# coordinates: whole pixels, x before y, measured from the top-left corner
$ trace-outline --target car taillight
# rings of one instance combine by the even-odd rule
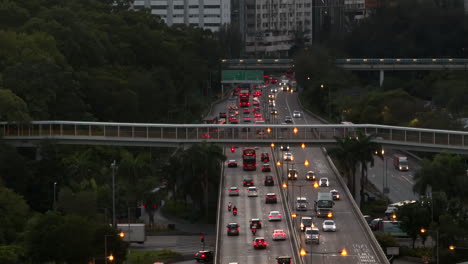
[[[281,217],[281,215],[279,214],[276,216]]]
[[[236,192],[239,192],[239,190],[236,190]]]
[[[273,215],[269,215],[270,219],[272,216]]]
[[[238,231],[241,229],[238,227],[235,229]]]
[[[229,192],[232,192],[232,190],[229,190]]]
[[[254,242],[254,245],[257,245],[257,242]]]
[[[274,196],[272,197],[275,199],[278,197]]]
[[[207,256],[204,254],[202,254],[201,257],[204,258]]]

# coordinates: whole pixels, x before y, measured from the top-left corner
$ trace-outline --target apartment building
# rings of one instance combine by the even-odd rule
[[[229,24],[231,19],[231,0],[135,0],[133,3],[133,8],[138,9],[145,8],[150,9],[152,14],[160,16],[168,25],[181,24],[198,27],[214,31],[218,31],[223,24]]]
[[[263,55],[280,56],[286,56],[288,52],[294,44],[295,38],[300,33],[308,44],[312,41],[312,0],[245,0],[245,21],[246,25],[244,34],[245,38],[245,53],[259,56]]]

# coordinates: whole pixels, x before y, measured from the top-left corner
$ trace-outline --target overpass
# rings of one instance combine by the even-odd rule
[[[450,153],[468,154],[468,132],[391,126],[367,124],[344,125],[340,124],[330,125],[316,124],[312,125],[290,125],[200,124],[162,124],[128,123],[89,122],[73,121],[34,121],[29,123],[0,123],[0,132],[3,139],[17,146],[35,146],[43,140],[52,140],[59,144],[106,145],[133,146],[174,146],[188,145],[205,141],[222,144],[251,144],[268,146],[272,143],[326,145],[332,145],[336,143],[335,136],[346,136],[355,137],[358,131],[376,136],[374,141],[386,147],[431,152],[439,152],[447,149]],[[265,133],[258,133],[258,131],[265,131]]]
[[[358,71],[380,71],[380,85],[382,85],[384,80],[384,71],[422,71],[445,70],[459,70],[468,71],[468,59],[460,58],[348,58],[344,59],[340,58],[335,60],[335,64],[339,67],[349,70]],[[244,69],[242,70],[266,69],[287,70],[294,67],[294,59],[283,59],[279,58],[277,59],[225,59],[221,60],[222,69]]]
[[[384,80],[384,71],[423,71],[446,70],[459,70],[468,71],[468,59],[458,58],[350,58],[346,59],[336,59],[335,61],[337,66],[341,67],[348,70],[359,71],[380,71],[380,85],[382,85]]]

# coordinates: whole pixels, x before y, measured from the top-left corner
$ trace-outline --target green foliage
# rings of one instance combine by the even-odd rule
[[[386,210],[388,201],[384,199],[377,199],[374,201],[365,203],[361,208],[361,211],[363,215],[369,215],[373,217],[378,217],[382,215],[382,212],[386,212],[384,211]]]
[[[198,218],[194,219],[194,215],[200,216],[199,210],[196,209],[191,206],[188,205],[174,200],[168,200],[165,204],[162,210],[165,215],[170,215],[179,218],[187,220],[192,220],[196,221],[200,220]]]
[[[414,176],[415,180],[414,190],[421,195],[425,195],[428,186],[431,186],[433,192],[444,192],[450,201],[451,198],[457,197],[465,199],[468,197],[465,191],[468,186],[468,180],[466,176],[466,170],[464,167],[461,157],[458,155],[449,154],[448,152],[442,152],[437,154],[432,161],[426,159],[422,162],[421,167]]]
[[[395,237],[389,233],[379,232],[374,232],[374,235],[377,240],[382,248],[399,246],[398,245],[398,243],[396,241]]]
[[[24,251],[22,247],[14,245],[0,245],[0,263],[5,264],[15,264],[20,263],[20,258],[21,260],[24,256]]]
[[[0,226],[0,245],[5,244],[11,244],[18,241],[17,240],[23,230],[30,213],[29,208],[24,199],[20,196],[13,192],[13,191],[2,186],[0,186],[0,207],[1,211],[0,218],[1,225]]]
[[[406,246],[402,246],[401,248],[400,246],[400,254],[401,256],[405,256],[416,257],[421,258],[425,256],[431,257],[433,253],[433,250],[430,248],[411,248]]]
[[[129,263],[136,264],[152,264],[158,261],[164,261],[176,257],[180,256],[180,253],[165,249],[166,250],[152,251],[140,251],[134,250],[129,252],[127,256]]]
[[[124,261],[127,244],[119,239],[117,235],[117,231],[101,225],[94,222],[89,219],[74,215],[66,215],[64,216],[51,212],[41,215],[37,215],[29,222],[25,232],[25,245],[28,256],[36,261],[41,262],[51,261],[73,263],[83,263],[91,259],[96,256],[101,256],[103,251],[104,239],[107,239],[108,252],[113,252],[119,264],[123,259]],[[110,236],[105,238],[106,234]]]
[[[5,121],[30,121],[31,117],[29,116],[27,107],[25,102],[21,98],[17,96],[10,90],[0,89],[0,120]]]
[[[400,221],[400,225],[401,229],[409,235],[413,242],[413,247],[414,249],[414,244],[417,238],[421,233],[420,231],[423,226],[427,229],[431,222],[431,215],[430,209],[427,205],[420,202],[415,202],[417,203],[409,204],[405,205],[399,208],[397,212],[397,217]]]

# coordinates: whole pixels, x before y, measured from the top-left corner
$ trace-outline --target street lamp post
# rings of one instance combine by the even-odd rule
[[[420,232],[423,234],[427,232],[428,231],[435,232],[436,234],[436,260],[437,264],[439,264],[439,231],[438,229],[434,230],[428,230],[424,228],[421,228]]]
[[[116,227],[116,217],[115,200],[115,170],[119,167],[116,165],[116,161],[115,160],[111,163],[112,175],[112,191],[113,197],[112,197],[113,215],[113,223],[112,221],[113,227]]]
[[[113,261],[114,258],[112,254],[109,257],[107,254],[107,238],[113,236],[117,236],[114,234],[112,235],[104,235],[104,245],[105,253],[104,251],[105,264],[107,264],[108,260],[107,262],[108,259],[112,261]],[[122,238],[125,236],[123,232],[121,232],[117,235]]]
[[[53,211],[56,211],[56,188],[57,182],[54,182],[53,195]]]
[[[330,86],[327,85],[328,91],[328,116],[330,122],[331,120],[331,105],[330,90]],[[321,88],[323,89],[324,88],[324,84],[321,84],[320,87]]]

